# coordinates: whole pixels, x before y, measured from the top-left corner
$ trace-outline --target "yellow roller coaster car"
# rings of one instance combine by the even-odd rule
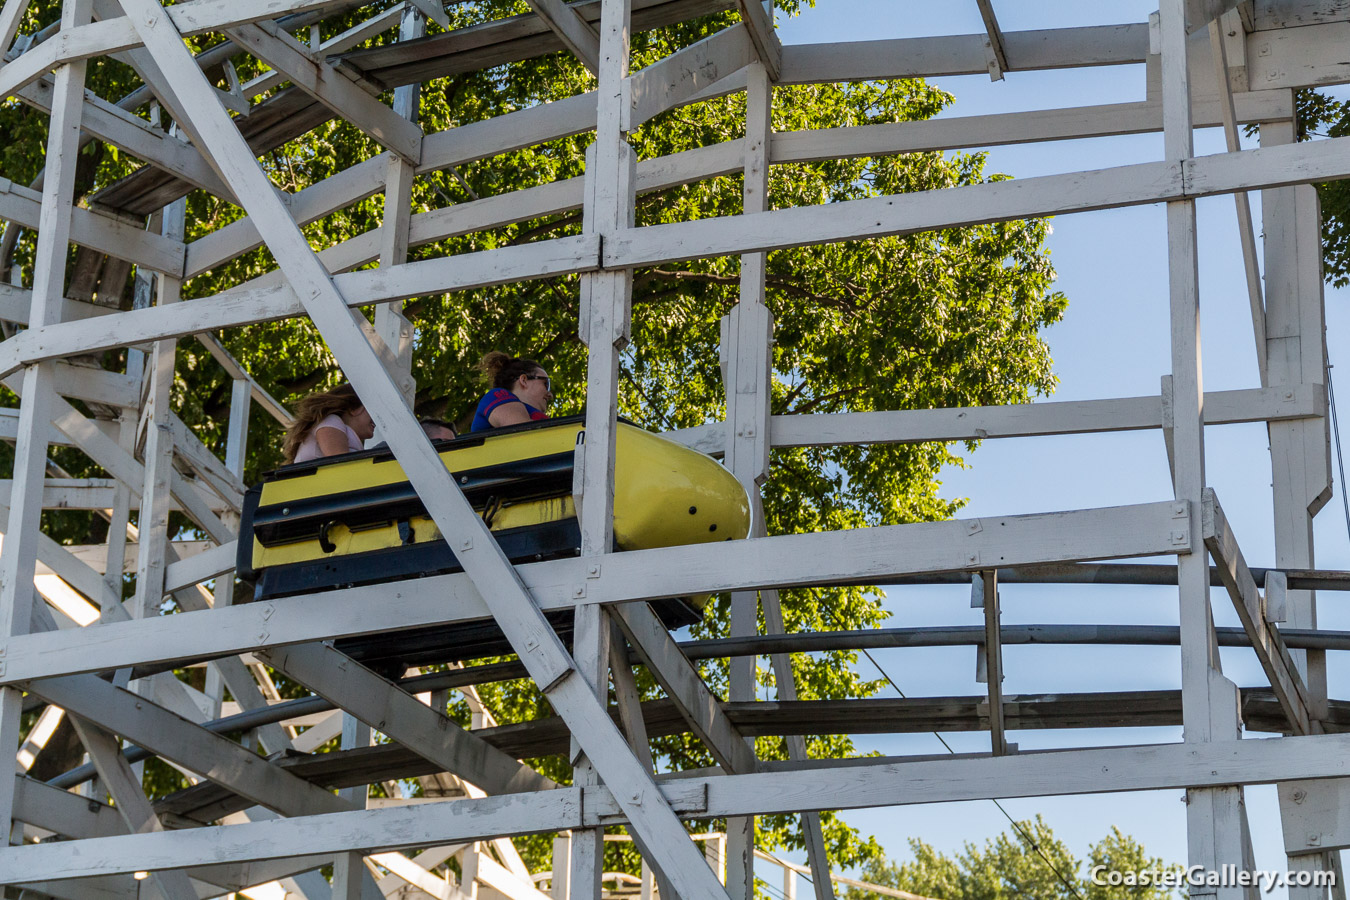
[[[460,571],[459,563],[390,451],[377,449],[286,466],[271,473],[245,496],[237,572],[255,586],[255,600]],[[466,435],[434,444],[448,470],[512,562],[523,563],[577,555],[579,532],[572,496],[574,450],[584,439],[584,417],[573,416]],[[644,549],[745,538],[751,516],[745,491],[726,469],[710,457],[620,420],[616,436],[614,524],[615,550]],[[338,647],[372,665],[422,665],[510,652],[495,623],[462,623],[411,633],[346,639]],[[657,611],[672,628],[698,620],[705,598],[681,598],[657,603]],[[565,639],[569,635],[571,614],[550,616]]]

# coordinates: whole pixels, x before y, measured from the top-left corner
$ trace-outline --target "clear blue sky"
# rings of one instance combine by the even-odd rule
[[[1156,206],[1058,217],[1049,244],[1061,289],[1071,301],[1064,321],[1045,332],[1061,383],[1054,400],[1156,395],[1169,363],[1164,212]],[[969,458],[971,469],[945,471],[943,496],[970,498],[965,515],[984,516],[1145,502],[1170,498],[1171,490],[1160,432],[989,441]],[[1232,198],[1220,197],[1199,202],[1204,382],[1208,391],[1259,386]],[[1166,648],[1011,648],[1005,651],[1005,693],[1179,688],[1179,655]],[[1151,854],[1185,862],[1185,815],[1180,792],[1009,800],[1003,804],[1018,819],[1041,813],[1078,856],[1116,825],[1143,841]],[[934,81],[957,98],[945,115],[966,115],[1144,99],[1143,66],[1010,74],[999,84],[979,75]],[[898,0],[817,0],[815,8],[778,25],[786,44],[983,32],[975,0],[923,4]],[[1273,558],[1269,457],[1263,425],[1207,429],[1208,482],[1217,490],[1251,565],[1271,565]],[[1177,623],[1175,589],[1059,586],[1004,586],[1002,596],[1004,623]],[[908,858],[907,838],[918,837],[949,853],[1000,833],[1008,824],[991,802],[853,810],[844,818],[881,841],[893,858]],[[988,170],[1023,177],[1160,159],[1161,136],[1148,135],[990,149]],[[909,696],[978,695],[973,648],[886,651],[873,654]],[[994,4],[1004,31],[1145,21],[1158,3],[1123,0],[1107,4],[1043,0],[999,0]],[[887,591],[892,626],[980,623],[979,612],[969,608],[969,588],[896,587]],[[1023,748],[1180,740],[1180,728],[1011,733]],[[1248,790],[1248,807],[1260,868],[1285,869],[1273,786]],[[1337,483],[1336,497],[1317,518],[1317,563],[1326,568],[1350,568],[1350,546]],[[1342,388],[1350,398],[1350,354],[1346,344],[1350,296],[1327,288],[1329,360],[1347,359]],[[858,749],[892,753],[941,753],[942,745],[931,735],[857,737]],[[1225,673],[1242,687],[1267,683],[1250,651],[1224,650]],[[1319,612],[1323,628],[1350,629],[1339,595],[1323,593]],[[1331,696],[1345,696],[1349,673],[1340,655],[1330,655]],[[988,749],[985,734],[947,735],[957,752]],[[1197,133],[1197,154],[1222,152],[1222,135],[1213,129]],[[1219,590],[1212,597],[1219,625],[1238,625],[1225,595]]]

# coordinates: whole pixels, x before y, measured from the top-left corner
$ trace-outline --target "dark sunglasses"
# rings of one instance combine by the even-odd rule
[[[546,391],[551,391],[551,376],[529,375],[524,376],[528,380],[541,380],[545,382]]]

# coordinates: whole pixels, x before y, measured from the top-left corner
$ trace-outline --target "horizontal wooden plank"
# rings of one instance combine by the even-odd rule
[[[1176,162],[1143,163],[1107,169],[996,182],[908,194],[630,229],[605,240],[604,267],[629,268],[684,260],[918,232],[990,222],[1130,206],[1350,177],[1350,137],[1212,155]]]
[[[212,297],[146,309],[115,313],[92,322],[76,322],[27,331],[0,345],[0,370],[9,373],[30,362],[28,353],[46,359],[158,340],[300,315],[304,309],[288,284],[281,282],[258,289],[226,292]],[[418,296],[597,269],[599,237],[584,235],[416,262],[394,267],[339,275],[335,282],[352,307]]]
[[[820,83],[987,73],[986,35],[980,34],[784,46],[780,84]],[[1146,23],[1002,33],[1010,71],[1142,63],[1148,55],[1148,26]]]
[[[688,818],[862,808],[1011,797],[1054,796],[1266,783],[1291,779],[1332,778],[1350,776],[1350,734],[1279,739],[1186,743],[1022,753],[1000,757],[907,761],[879,760],[757,774],[687,778],[663,783],[661,789],[679,814]],[[329,814],[322,816],[150,834],[95,838],[81,844],[78,856],[59,843],[0,849],[0,880],[84,877],[235,861],[277,859],[285,856],[409,848],[620,822],[619,805],[603,786],[553,791]]]
[[[130,20],[124,16],[62,30],[0,71],[0,97],[8,96],[24,84],[63,63],[110,54],[139,47],[141,42]],[[341,6],[346,0],[196,0],[192,3],[170,7],[168,13],[176,28],[185,35],[220,30],[228,26],[273,19],[292,13]]]
[[[1146,101],[958,117],[947,117],[919,121],[777,133],[772,136],[771,161],[776,164],[837,159],[846,157],[945,150],[1157,132],[1163,130],[1161,101]],[[1256,122],[1289,119],[1293,114],[1291,99],[1285,90],[1241,93],[1234,97],[1238,122]],[[1215,99],[1198,99],[1191,108],[1196,128],[1222,125],[1220,102]]]
[[[70,238],[74,243],[171,275],[180,275],[183,269],[185,250],[183,243],[147,231],[107,215],[77,206],[72,209]],[[41,197],[37,191],[0,179],[0,219],[12,221],[31,229],[38,229]]]
[[[998,439],[1003,438],[1155,429],[1162,428],[1161,400],[1157,396],[1073,401],[1052,401],[1008,406],[775,416],[771,418],[771,446],[780,447]],[[1212,392],[1205,393],[1205,423],[1211,425],[1287,420],[1326,416],[1326,394],[1322,385],[1300,385]],[[663,436],[717,457],[725,450],[724,423],[715,423],[663,433]]]
[[[394,843],[409,847],[461,842],[490,836],[481,831],[485,824],[493,836],[566,830],[580,825],[582,796],[579,787],[544,792],[304,817],[297,819],[277,819],[215,828],[86,839],[75,856],[60,842],[0,850],[0,883],[55,878],[76,878],[150,870],[171,869],[229,861],[271,860],[300,855],[291,835],[297,825],[304,825],[321,853],[345,851],[354,830],[383,829],[399,834]],[[384,845],[389,838],[378,838],[366,845],[371,849]],[[151,838],[148,844],[136,838]],[[64,856],[65,866],[56,862]]]
[[[627,268],[688,259],[880,236],[993,221],[1133,205],[1347,177],[1350,173],[1349,137],[1196,158],[1182,163],[1146,163],[1095,171],[974,185],[902,195],[632,229],[605,240],[603,262],[606,268]],[[279,285],[242,294],[233,292],[170,307],[121,313],[117,324],[64,323],[30,331],[0,345],[0,373],[10,373],[20,366],[86,349],[101,349],[296,315],[302,308],[287,286]],[[592,269],[587,235],[337,276],[343,294],[370,303]]]
[[[566,609],[580,603],[655,599],[716,591],[831,584],[875,584],[906,574],[943,571],[971,571],[1005,566],[1185,553],[1192,549],[1189,511],[1184,503],[1165,502],[1125,507],[881,527],[621,553],[605,557],[599,576],[590,575],[592,564],[574,558],[521,566],[516,571],[544,609]],[[103,624],[60,635],[43,633],[12,637],[4,647],[6,664],[0,683],[143,664],[235,654],[263,647],[488,617],[488,609],[465,575],[448,575],[134,621]]]

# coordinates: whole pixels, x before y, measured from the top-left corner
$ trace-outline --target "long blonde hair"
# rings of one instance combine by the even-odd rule
[[[299,401],[295,409],[295,419],[287,430],[283,445],[283,455],[287,463],[292,462],[301,445],[317,423],[329,415],[349,413],[364,406],[351,384],[343,384],[329,390],[312,394]]]

